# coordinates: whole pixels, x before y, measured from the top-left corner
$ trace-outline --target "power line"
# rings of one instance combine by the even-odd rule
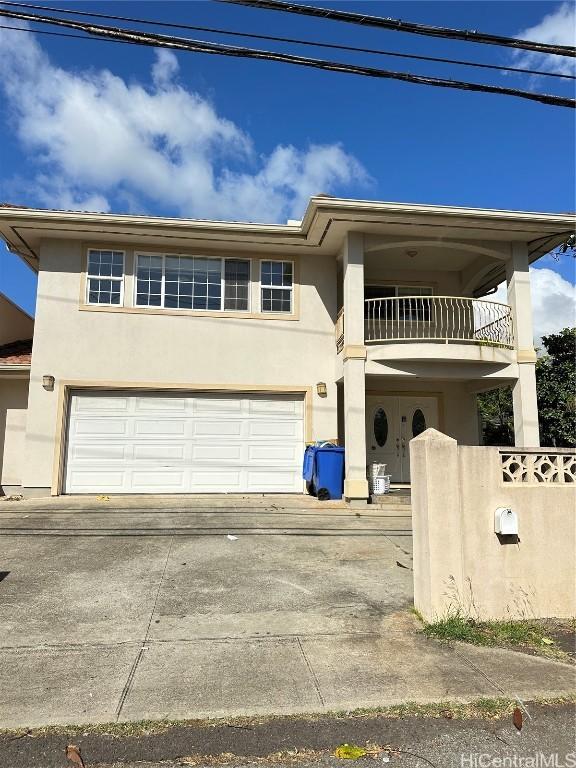
[[[352,46],[333,43],[329,43],[253,33],[235,31],[217,28],[169,22],[108,14],[51,7],[26,3],[14,2],[7,0],[0,0],[0,5],[46,11],[93,18],[98,18],[171,28],[199,31],[236,37],[250,38],[319,48],[323,48],[417,60],[444,63],[462,66],[504,71],[533,75],[553,77],[564,79],[576,80],[576,76],[542,70],[535,70],[509,66],[491,64],[446,58],[404,53],[393,51]]]
[[[443,27],[439,27],[394,19],[351,12],[334,10],[288,2],[284,0],[215,0],[219,2],[240,5],[268,10],[273,10],[363,25],[416,34],[462,40],[472,42],[516,48],[564,56],[576,57],[576,47],[550,44],[535,41],[531,41],[479,32],[475,30],[461,30]]]
[[[0,9],[0,16],[76,29],[107,39],[122,40],[138,44],[196,52],[280,62],[324,70],[385,79],[391,79],[432,86],[498,94],[519,97],[550,105],[576,108],[576,100],[564,97],[483,84],[424,76],[326,60],[309,58],[288,54],[208,42],[106,26]]]

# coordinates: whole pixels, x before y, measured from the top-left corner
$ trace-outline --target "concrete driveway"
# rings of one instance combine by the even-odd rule
[[[494,695],[495,686],[515,686],[513,690],[564,693],[571,679],[564,664],[529,660],[544,677],[538,683],[510,659],[509,651],[491,652],[493,680],[481,669],[483,649],[454,650],[426,640],[415,632],[415,620],[408,611],[412,603],[410,507],[350,509],[342,504],[325,505],[301,498],[126,497],[105,499],[69,498],[4,502],[0,508],[0,727],[168,718],[216,717],[242,714],[311,712],[376,706],[404,701]]]

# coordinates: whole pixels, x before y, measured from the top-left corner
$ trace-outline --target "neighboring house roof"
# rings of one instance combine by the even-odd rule
[[[4,345],[24,339],[28,339],[32,337],[34,333],[34,318],[31,316],[4,294],[0,291],[0,347]]]
[[[123,244],[146,243],[152,246],[175,248],[232,248],[239,252],[260,249],[270,253],[295,254],[337,254],[346,233],[352,231],[387,237],[405,237],[430,235],[431,239],[470,239],[505,242],[517,241],[529,243],[530,260],[534,261],[564,241],[574,230],[574,215],[355,200],[316,195],[311,198],[301,222],[278,225],[241,222],[229,222],[112,214],[46,210],[0,205],[0,233],[12,251],[18,254],[34,269],[38,270],[38,254],[41,240],[47,238],[92,241],[118,247]],[[504,264],[491,278],[491,283],[496,286],[504,277]]]
[[[0,347],[0,368],[3,366],[16,366],[14,365],[30,366],[31,363],[33,339],[21,340],[2,345]]]

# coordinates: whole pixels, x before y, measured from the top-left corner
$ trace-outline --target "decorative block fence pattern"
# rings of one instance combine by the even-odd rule
[[[512,452],[501,450],[500,455],[502,467],[502,482],[517,484],[537,484],[542,483],[553,484],[576,483],[576,454],[568,449],[542,452]]]

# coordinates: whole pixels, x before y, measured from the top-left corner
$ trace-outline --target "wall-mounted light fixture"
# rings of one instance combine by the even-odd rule
[[[406,252],[406,256],[407,254],[410,258],[414,258],[417,254],[418,256],[418,250],[416,249],[407,249]]]
[[[327,386],[325,382],[318,382],[316,386],[318,396],[323,397],[327,397]]]
[[[54,391],[55,377],[51,375],[43,375],[42,380],[42,385],[45,390],[50,391]]]

